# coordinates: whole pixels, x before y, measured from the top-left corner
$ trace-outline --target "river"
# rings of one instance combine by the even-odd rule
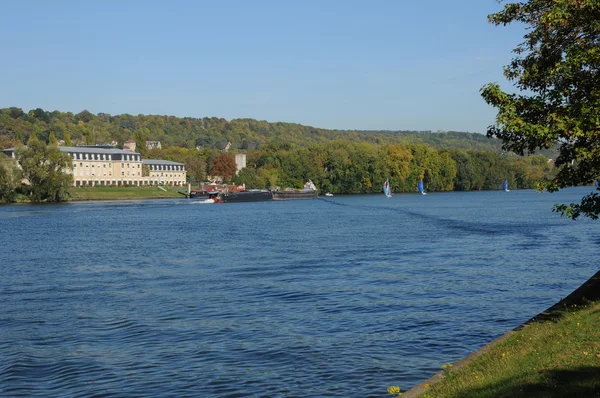
[[[578,187],[551,194],[529,190],[416,194],[343,196],[301,201],[198,205],[194,200],[161,200],[0,206],[0,235],[3,246],[0,268],[0,396],[30,396],[317,397],[384,397],[388,386],[399,384],[403,391],[438,372],[443,364],[460,359],[563,298],[597,271],[600,245],[599,223],[588,219],[573,221],[550,211],[553,203],[572,203],[591,191],[591,187]]]

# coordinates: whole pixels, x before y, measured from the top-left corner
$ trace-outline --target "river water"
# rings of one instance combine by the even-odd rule
[[[431,376],[445,363],[456,361],[560,300],[597,271],[600,246],[599,221],[565,219],[550,211],[552,204],[576,201],[592,188],[582,186],[547,195],[533,191],[406,194],[387,199],[383,195],[339,196],[309,201],[271,202],[203,205],[191,200],[74,203],[58,205],[14,205],[0,207],[0,237],[3,244],[0,277],[0,396],[11,396],[336,397],[384,397],[388,386],[399,384],[403,391]]]

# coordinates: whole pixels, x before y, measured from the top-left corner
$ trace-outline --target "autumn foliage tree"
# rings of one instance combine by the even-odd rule
[[[498,84],[490,83],[482,88],[482,95],[486,102],[497,108],[498,112],[495,125],[489,127],[487,136],[501,138],[504,149],[521,154],[559,145],[560,154],[555,162],[558,172],[553,180],[545,182],[541,187],[551,191],[570,186],[588,184],[600,176],[600,46],[600,2],[596,0],[531,0],[507,3],[502,11],[489,16],[490,22],[496,25],[507,25],[515,22],[524,24],[528,29],[523,42],[514,49],[515,57],[504,70],[504,74],[520,91],[516,93],[503,91]],[[582,215],[596,219],[600,213],[600,196],[593,191],[578,203],[555,205],[554,210],[574,219]]]
[[[236,173],[236,166],[234,157],[228,154],[224,153],[220,155],[213,158],[211,162],[210,173],[213,176],[220,176],[226,181],[231,181],[233,177]]]

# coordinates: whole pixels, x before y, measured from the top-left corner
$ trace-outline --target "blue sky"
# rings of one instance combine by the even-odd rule
[[[92,112],[171,115],[196,117],[251,118],[263,120],[293,122],[329,129],[453,130],[485,133],[486,127],[493,123],[496,112],[481,99],[478,91],[485,83],[494,81],[508,86],[502,75],[502,68],[512,57],[511,50],[522,41],[524,30],[520,26],[496,27],[487,22],[487,15],[502,8],[495,0],[424,0],[415,2],[404,0],[268,0],[76,1],[21,0],[3,3],[0,14],[1,60],[0,106],[77,112],[86,109]]]

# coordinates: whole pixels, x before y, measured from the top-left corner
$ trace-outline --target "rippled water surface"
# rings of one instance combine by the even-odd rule
[[[451,193],[386,197],[380,195],[333,197],[326,200],[202,205],[183,200],[93,203],[36,206],[22,205],[0,207],[0,235],[3,246],[0,265],[0,396],[115,396],[316,397],[384,397],[389,385],[400,385],[404,390],[436,373],[444,362],[454,362],[566,296],[595,272],[600,246],[599,223],[589,220],[569,221],[550,211],[553,203],[575,201],[592,188],[573,188],[554,194],[538,194],[532,191]]]

